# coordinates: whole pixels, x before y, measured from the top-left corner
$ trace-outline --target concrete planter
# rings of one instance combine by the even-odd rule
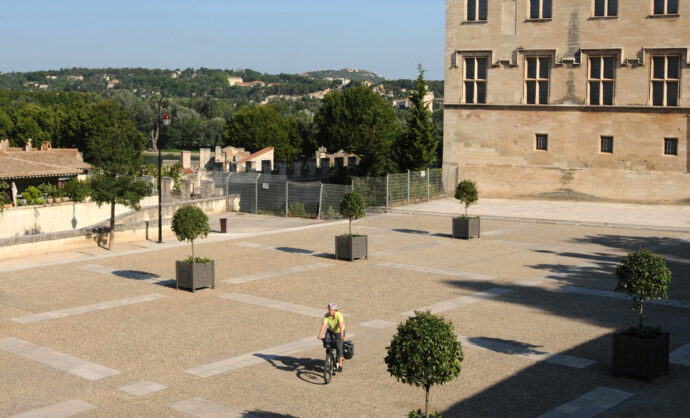
[[[179,289],[181,287],[191,289],[194,293],[198,288],[208,287],[215,288],[215,274],[214,261],[212,260],[207,263],[188,263],[178,260],[176,263],[176,288]]]
[[[368,258],[368,243],[366,235],[353,236],[343,235],[335,236],[335,259],[343,259],[352,261],[357,258]]]
[[[616,376],[626,375],[645,378],[653,378],[668,374],[669,356],[669,333],[661,333],[657,336],[653,338],[642,338],[619,333],[613,335],[613,371]]]
[[[480,237],[480,217],[471,217],[467,218],[460,216],[462,217],[454,217],[452,220],[452,237],[455,238],[469,239],[473,237]]]

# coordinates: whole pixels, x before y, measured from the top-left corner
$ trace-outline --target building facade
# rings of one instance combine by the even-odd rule
[[[458,179],[469,178],[476,181],[483,197],[556,197],[647,202],[681,202],[690,200],[690,133],[690,1],[672,0],[446,0],[446,16],[444,142],[443,169],[458,172]]]

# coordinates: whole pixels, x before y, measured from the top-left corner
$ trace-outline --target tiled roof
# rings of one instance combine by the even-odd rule
[[[0,151],[0,179],[47,177],[82,174],[91,166],[81,160],[77,149],[54,149],[43,151],[38,150],[26,151],[20,148],[11,148]]]
[[[240,163],[251,160],[255,159],[257,157],[274,149],[274,147],[268,146],[270,147],[266,147],[263,149],[247,156],[236,162],[236,163]]]

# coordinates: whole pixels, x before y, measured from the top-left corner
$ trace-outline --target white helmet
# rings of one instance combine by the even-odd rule
[[[338,310],[338,307],[336,303],[329,303],[328,305],[328,309]]]

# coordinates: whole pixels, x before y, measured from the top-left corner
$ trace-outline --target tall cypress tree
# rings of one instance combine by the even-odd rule
[[[412,104],[406,126],[402,135],[396,145],[396,157],[399,169],[403,171],[408,170],[412,171],[417,170],[424,169],[431,166],[435,160],[438,141],[435,137],[435,127],[431,118],[431,111],[424,102],[424,97],[428,92],[424,77],[424,71],[420,63],[419,68],[419,75],[416,80],[415,90],[411,94],[409,98]]]

